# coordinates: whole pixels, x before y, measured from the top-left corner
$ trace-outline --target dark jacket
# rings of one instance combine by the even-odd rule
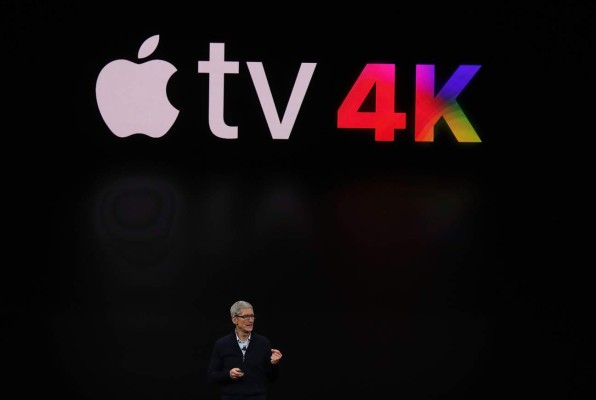
[[[268,338],[251,331],[251,338],[244,357],[237,341],[236,332],[231,333],[216,340],[211,356],[208,368],[208,380],[212,383],[220,384],[222,394],[227,395],[242,394],[246,395],[265,394],[267,390],[267,383],[276,381],[278,376],[278,365],[271,365],[271,344]],[[229,370],[237,366],[244,371],[244,376],[234,380],[229,377]]]

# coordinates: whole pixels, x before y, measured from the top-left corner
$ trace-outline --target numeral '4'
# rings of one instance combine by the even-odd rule
[[[395,66],[391,64],[367,64],[345,98],[338,110],[338,128],[374,129],[375,135],[375,141],[394,141],[394,129],[406,129],[406,114],[394,112],[395,100]],[[376,84],[375,111],[365,112],[359,110],[369,93]]]

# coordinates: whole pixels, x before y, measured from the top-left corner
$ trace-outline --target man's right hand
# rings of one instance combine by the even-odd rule
[[[244,373],[240,368],[234,367],[236,368],[232,368],[229,373],[231,379],[237,379],[243,376],[244,374]]]

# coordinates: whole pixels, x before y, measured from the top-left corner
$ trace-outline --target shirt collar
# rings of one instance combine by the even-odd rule
[[[250,342],[251,338],[251,334],[250,333],[246,341],[242,341],[239,337],[237,333],[236,334],[237,342],[240,343],[246,343]]]

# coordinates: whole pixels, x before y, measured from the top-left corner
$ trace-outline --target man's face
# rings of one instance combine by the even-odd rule
[[[254,323],[255,317],[254,312],[252,308],[245,308],[241,309],[239,315],[233,317],[233,322],[241,329],[245,331],[252,331]]]

